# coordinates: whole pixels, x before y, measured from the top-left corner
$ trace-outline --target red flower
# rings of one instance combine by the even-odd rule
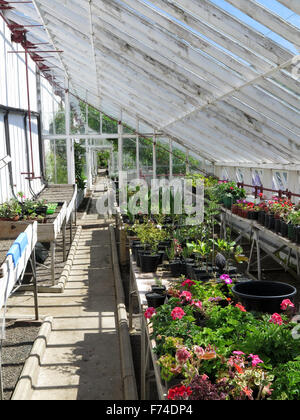
[[[173,320],[180,319],[181,319],[186,315],[182,308],[178,307],[176,307],[176,309],[175,307],[171,313],[171,317],[172,315]]]
[[[168,393],[168,400],[187,400],[188,398],[192,393],[192,391],[190,387],[186,387],[183,385],[180,387],[171,388]]]
[[[245,308],[243,307],[245,306],[243,306],[239,303],[234,306],[239,309],[243,312],[247,312]]]
[[[243,370],[240,366],[235,363],[234,362],[234,366],[239,374],[243,374]]]
[[[281,309],[283,310],[287,310],[287,308],[295,308],[295,305],[288,299],[286,299],[282,301],[281,305]]]
[[[155,308],[151,307],[146,310],[144,315],[146,319],[151,319],[154,314],[155,316],[156,312]]]
[[[283,322],[282,318],[278,313],[274,313],[270,319],[269,322],[274,324],[281,325],[283,324]]]
[[[195,282],[189,279],[188,279],[184,281],[181,286],[183,287],[187,286],[189,288],[197,283],[195,283]]]

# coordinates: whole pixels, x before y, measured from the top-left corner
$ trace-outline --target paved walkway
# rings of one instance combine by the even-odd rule
[[[123,394],[121,372],[119,339],[116,327],[116,309],[114,282],[111,259],[110,237],[107,227],[98,228],[83,229],[69,279],[64,293],[60,295],[39,294],[40,315],[54,316],[53,329],[42,363],[37,385],[33,393],[32,400],[123,400]],[[19,316],[33,314],[33,303],[32,296],[24,296],[14,298],[8,314],[15,313]],[[90,212],[87,223],[103,225],[105,221]],[[102,194],[102,181],[96,185],[93,199]]]

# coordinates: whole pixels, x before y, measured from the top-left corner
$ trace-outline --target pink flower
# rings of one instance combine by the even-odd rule
[[[192,294],[188,291],[185,291],[181,292],[181,293],[179,297],[188,302],[190,302],[192,299]]]
[[[246,354],[240,351],[235,351],[232,353],[239,356],[244,355]]]
[[[250,354],[249,356],[252,360],[252,366],[255,367],[259,364],[261,363],[265,363],[258,357],[260,356],[256,355]]]
[[[192,300],[191,304],[197,307],[197,308],[202,309],[202,302],[200,301],[196,301]]]
[[[151,307],[146,310],[144,315],[146,319],[151,319],[154,314],[155,316],[156,312],[155,308]]]
[[[186,315],[182,308],[178,307],[176,307],[172,310],[171,315],[173,319],[173,320],[180,319],[181,319]]]
[[[205,350],[202,347],[198,346],[194,346],[193,350],[197,357],[200,358],[205,354]]]
[[[278,313],[274,313],[270,319],[269,322],[274,324],[281,325],[283,324],[283,321],[281,317]]]
[[[247,397],[251,398],[253,393],[254,392],[250,389],[246,387],[245,386],[242,390]]]
[[[288,299],[286,299],[282,301],[281,305],[281,309],[285,311],[286,310],[289,308],[295,308],[295,305]]]
[[[191,358],[192,355],[191,354],[186,348],[180,348],[182,349],[178,349],[176,353],[176,358],[179,363],[184,363]]]
[[[224,284],[228,284],[228,285],[233,283],[233,281],[230,277],[229,275],[225,274],[224,274],[220,276],[220,279],[226,283]]]

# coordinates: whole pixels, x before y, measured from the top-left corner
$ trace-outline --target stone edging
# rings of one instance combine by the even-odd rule
[[[121,364],[123,384],[124,396],[124,400],[138,400],[137,388],[134,369],[130,339],[128,318],[125,303],[124,291],[121,278],[118,255],[115,238],[115,231],[113,225],[110,225],[109,229],[111,241],[112,262],[114,275],[118,321],[118,327],[120,342]]]
[[[63,293],[70,274],[75,254],[77,250],[78,245],[82,229],[82,226],[78,226],[76,232],[75,236],[70,249],[68,258],[66,262],[63,270],[58,281],[57,285],[53,286],[39,285],[37,286],[38,290],[38,293]],[[24,285],[20,287],[20,291],[33,291],[33,286],[28,286]]]
[[[31,400],[32,394],[36,385],[42,360],[44,355],[52,328],[53,318],[51,317],[46,317],[43,322],[38,335],[34,343],[30,354],[26,361],[12,397],[11,400]]]

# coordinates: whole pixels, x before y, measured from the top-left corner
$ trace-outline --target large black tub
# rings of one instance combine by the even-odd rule
[[[236,284],[232,289],[233,293],[237,296],[240,301],[245,307],[247,311],[254,311],[268,313],[278,313],[282,312],[280,305],[284,299],[289,299],[293,302],[297,292],[296,288],[288,284],[279,282],[259,281],[250,281]]]

